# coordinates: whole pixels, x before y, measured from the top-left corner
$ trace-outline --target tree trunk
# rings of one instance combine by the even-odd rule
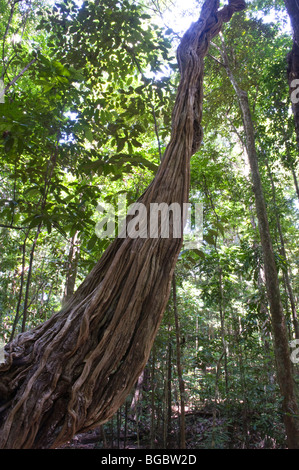
[[[15,317],[14,321],[10,338],[11,342],[13,338],[17,327],[20,316],[20,311],[21,303],[23,295],[23,291],[25,275],[26,250],[26,244],[29,232],[25,233],[25,238],[22,247],[22,264],[20,280],[20,289],[19,291],[17,304]]]
[[[155,404],[155,391],[156,387],[155,382],[156,381],[155,374],[156,361],[155,346],[154,346],[152,350],[152,354],[151,375],[150,379],[151,387],[150,386],[151,394],[151,415],[150,436],[150,448],[153,449],[155,448],[155,417],[156,413]]]
[[[71,298],[74,293],[77,274],[78,260],[79,252],[78,241],[79,243],[78,235],[77,231],[72,238],[70,242],[70,246],[69,251],[67,265],[67,272],[65,285],[63,297],[62,301],[62,305],[66,304]]]
[[[126,399],[125,404],[125,416],[124,433],[124,438],[123,447],[125,450],[126,446],[127,440],[128,420],[128,402]]]
[[[213,416],[212,426],[211,447],[212,448],[214,449],[216,445],[216,432],[215,434],[216,426],[217,410],[219,394],[219,381],[221,370],[221,362],[223,357],[225,353],[224,349],[217,362],[216,369],[215,386],[214,403],[212,416]]]
[[[287,71],[289,87],[292,105],[292,109],[294,117],[295,128],[297,145],[299,149],[299,102],[295,96],[293,99],[293,94],[298,87],[299,83],[299,46],[294,41],[292,49],[288,55],[288,60]]]
[[[84,432],[108,421],[125,400],[148,360],[149,354],[168,300],[174,269],[183,239],[174,235],[174,222],[171,217],[169,237],[147,238],[126,236],[116,238],[67,304],[47,321],[33,330],[22,333],[6,346],[6,360],[0,369],[0,448],[55,448],[66,442],[79,432]],[[182,212],[183,204],[188,202],[190,171],[190,158],[198,149],[201,143],[203,63],[211,39],[219,32],[224,21],[229,21],[234,12],[245,8],[244,0],[230,0],[229,5],[218,11],[219,2],[215,0],[205,0],[199,21],[193,23],[182,39],[177,54],[181,78],[172,116],[172,131],[170,140],[155,178],[138,202],[145,204],[149,224],[150,203],[179,203]],[[132,222],[132,216],[127,216],[127,223]]]
[[[185,385],[182,372],[181,357],[181,352],[180,327],[177,308],[176,282],[175,276],[174,275],[172,284],[173,286],[173,302],[175,322],[176,334],[176,356],[178,379],[179,383],[180,399],[180,413],[179,417],[180,429],[180,448],[185,450],[186,446],[186,439],[185,408]]]
[[[293,378],[293,372],[288,341],[288,337],[280,294],[278,276],[270,233],[269,225],[260,176],[256,151],[254,129],[247,93],[239,87],[230,68],[228,57],[223,37],[221,35],[222,45],[222,61],[238,99],[243,121],[244,129],[246,137],[246,147],[251,173],[260,236],[263,253],[267,293],[269,302],[274,340],[274,350],[276,362],[277,377],[283,399],[284,420],[287,437],[287,444],[289,448],[299,448],[299,431],[298,408]]]
[[[297,91],[295,94],[297,99],[292,99],[292,93],[298,88],[299,84],[299,6],[297,1],[291,0],[285,0],[285,4],[289,15],[293,31],[293,44],[292,49],[288,55],[287,73],[290,92],[292,104],[292,108],[294,117],[296,137],[298,149],[299,149],[299,101],[297,97]]]
[[[172,384],[172,355],[171,332],[171,326],[169,323],[168,330],[168,342],[166,359],[165,368],[164,393],[164,416],[163,439],[163,449],[170,449],[171,447],[170,443],[171,431],[171,418],[172,410],[171,406],[172,400],[172,389],[171,391]]]
[[[225,385],[226,395],[228,395],[228,376],[227,355],[227,346],[225,338],[225,332],[224,303],[223,284],[223,280],[222,269],[219,263],[219,312],[220,316],[221,334],[221,339],[223,347],[224,357],[224,365],[225,381]]]
[[[276,203],[276,196],[275,187],[270,167],[266,157],[266,164],[270,181],[271,183],[272,195],[274,206],[277,227],[279,235],[280,243],[280,251],[286,265],[286,268],[283,273],[286,287],[288,294],[290,302],[292,314],[294,330],[296,339],[299,339],[299,327],[296,308],[296,305],[290,278],[289,274],[289,270],[287,257],[285,249],[285,245],[284,238],[280,221],[278,210]]]
[[[293,166],[292,165],[291,170],[293,177],[295,187],[296,191],[296,193],[299,201],[299,187],[297,177]]]
[[[137,416],[141,413],[137,410],[142,407],[140,407],[140,402],[142,399],[142,393],[144,378],[144,370],[143,370],[138,378],[138,379],[133,397],[131,404],[130,411],[131,418],[137,422]]]
[[[27,277],[25,293],[24,302],[23,312],[22,327],[22,332],[24,332],[26,326],[28,309],[29,293],[31,282],[31,278],[33,266],[33,262],[35,250],[37,245],[38,238],[41,232],[42,224],[41,222],[38,226],[34,240],[32,246],[30,253],[29,262],[28,272]]]
[[[183,378],[183,374],[181,356],[181,332],[177,306],[176,285],[176,280],[174,275],[173,277],[172,284],[173,306],[175,326],[176,342],[176,362],[178,373],[179,384],[180,396],[180,408],[181,408],[179,417],[180,427],[180,449],[186,449],[186,429],[185,406],[185,383]]]

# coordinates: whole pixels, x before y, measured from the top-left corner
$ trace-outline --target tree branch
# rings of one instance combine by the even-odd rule
[[[224,67],[225,67],[225,64],[220,61],[216,58],[210,54],[208,54],[208,57],[212,58],[212,59],[220,65]]]
[[[19,78],[26,72],[33,63],[37,61],[37,57],[36,57],[30,61],[23,69],[4,89],[4,93],[6,93],[10,87],[14,85]]]
[[[15,0],[12,4],[10,12],[10,14],[3,37],[2,51],[2,55],[3,69],[2,77],[3,79],[6,72],[7,66],[7,64],[5,67],[5,45],[6,39],[14,13],[15,5],[21,1],[23,0]]]
[[[19,230],[23,230],[29,227],[20,227],[12,225],[0,224],[0,227],[4,228],[13,229]]]

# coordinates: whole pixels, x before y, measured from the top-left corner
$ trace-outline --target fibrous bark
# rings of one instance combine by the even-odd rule
[[[107,421],[123,403],[146,363],[169,296],[173,272],[182,243],[182,237],[176,238],[170,233],[169,238],[130,238],[116,238],[68,303],[45,323],[33,330],[23,333],[6,346],[7,359],[0,369],[0,448],[56,448],[72,438],[75,433],[86,431]],[[218,0],[208,0],[204,3],[199,20],[193,23],[182,39],[177,55],[181,78],[172,115],[172,134],[156,176],[139,201],[148,209],[153,202],[170,204],[177,202],[181,207],[188,202],[190,157],[199,149],[202,138],[201,122],[202,108],[203,59],[207,52],[210,40],[220,31],[223,22],[228,21],[234,12],[245,8],[244,0],[232,0],[220,12]]]

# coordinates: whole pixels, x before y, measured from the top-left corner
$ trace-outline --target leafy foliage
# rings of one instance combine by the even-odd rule
[[[52,5],[40,0],[0,0],[1,78],[6,88],[5,102],[0,104],[0,228],[1,232],[0,275],[1,337],[5,342],[18,332],[38,325],[60,307],[65,287],[74,272],[77,286],[90,270],[110,242],[95,235],[98,202],[103,200],[116,206],[118,196],[125,192],[129,204],[142,194],[158,168],[161,155],[170,135],[171,113],[177,77],[171,30],[157,26],[148,6],[127,0],[85,1],[80,7],[72,0],[62,0]],[[204,432],[191,432],[189,447],[260,447],[266,439],[268,446],[284,447],[284,439],[274,368],[272,338],[264,280],[263,263],[247,160],[244,148],[244,133],[237,100],[218,55],[220,41],[216,40],[206,61],[204,121],[204,144],[192,160],[190,201],[202,203],[204,208],[204,237],[200,249],[182,251],[177,268],[178,306],[181,328],[181,347],[186,396],[190,414],[202,408],[223,418],[217,430],[212,418]],[[291,34],[281,30],[285,15],[282,2],[275,2],[281,24],[267,24],[262,20],[274,2],[253,1],[248,11],[235,17],[224,32],[233,69],[242,87],[249,94],[255,125],[261,175],[266,199],[290,340],[294,337],[289,295],[285,286],[285,274],[289,273],[297,309],[299,296],[298,271],[298,200],[296,189],[298,158],[286,73],[286,55],[292,44]],[[174,356],[168,353],[176,348],[172,299],[146,369],[150,378],[142,396],[139,427],[152,433],[161,444],[163,436],[167,360],[172,364],[172,404],[177,407],[178,375]],[[151,412],[157,418],[157,427],[150,432]],[[282,254],[280,229],[283,235],[287,257]],[[74,239],[78,254],[73,255]],[[269,174],[273,177],[274,193]]]

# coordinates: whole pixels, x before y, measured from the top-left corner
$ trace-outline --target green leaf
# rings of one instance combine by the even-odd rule
[[[123,149],[125,145],[126,141],[125,139],[121,139],[117,140],[117,152],[121,152]]]
[[[204,242],[205,241],[210,245],[214,245],[215,243],[215,241],[212,235],[210,234],[207,234],[203,235]]]
[[[92,143],[94,139],[93,132],[89,129],[85,129],[84,133],[85,135],[85,136],[90,143]]]
[[[95,235],[93,235],[89,241],[87,245],[87,249],[90,250],[92,250],[98,240],[98,237]]]

